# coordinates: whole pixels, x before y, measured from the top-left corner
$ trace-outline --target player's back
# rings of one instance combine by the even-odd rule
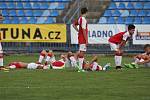
[[[127,32],[121,32],[119,33],[114,35],[110,37],[108,41],[112,43],[118,44],[121,43],[122,39],[123,41],[123,35]]]

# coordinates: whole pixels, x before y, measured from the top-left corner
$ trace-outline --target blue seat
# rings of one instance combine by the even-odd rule
[[[99,19],[99,23],[103,24],[107,23],[107,18],[106,17],[102,17]]]
[[[136,9],[143,9],[143,7],[142,3],[138,2],[134,5],[135,10]]]
[[[4,16],[8,16],[9,15],[7,10],[2,10],[2,15]]]
[[[133,4],[130,2],[129,2],[126,7],[126,9],[134,9]]]
[[[24,3],[24,8],[27,9],[31,9],[32,8],[30,3],[29,2],[25,2],[27,3]]]
[[[133,18],[131,17],[127,17],[125,20],[125,24],[132,24],[133,22]]]
[[[28,23],[32,24],[36,24],[36,19],[33,17],[31,17],[28,22]]]
[[[58,5],[57,9],[64,9],[65,8],[64,3],[63,5],[62,3]]]
[[[28,22],[27,18],[26,17],[22,17],[24,18],[21,18],[19,23],[22,24],[27,24]]]
[[[3,2],[1,2],[0,5],[0,9],[7,9],[7,4]]]
[[[50,14],[50,16],[54,16],[54,17],[59,15],[58,11],[52,11]]]
[[[11,24],[19,24],[19,22],[18,17],[13,17],[15,18],[12,18]]]
[[[137,24],[141,24],[142,22],[142,18],[140,17],[135,17],[134,22],[132,23]]]
[[[47,3],[42,3],[40,7],[40,9],[48,9],[49,8],[49,4]]]
[[[147,16],[150,16],[150,11],[149,9]]]
[[[40,17],[38,18],[37,19],[37,24],[44,24],[45,20],[46,20],[45,17]]]
[[[135,10],[130,10],[130,16],[137,16],[138,14],[139,13]]]
[[[24,3],[24,1],[27,2],[28,1],[29,2],[31,0],[22,0]]]
[[[105,10],[105,12],[103,16],[112,16],[112,14],[111,10]]]
[[[115,10],[113,14],[111,15],[114,16],[120,16],[122,14],[118,11],[120,10]]]
[[[32,8],[35,9],[40,9],[40,4],[38,3],[34,3]]]
[[[113,2],[112,2],[109,7],[108,9],[116,9],[117,7],[115,3]]]
[[[128,10],[124,10],[121,14],[122,18],[123,17],[129,16],[129,11]]]
[[[33,16],[42,16],[42,11],[40,10],[35,10],[33,14]]]
[[[7,23],[9,19],[9,17],[5,17],[3,21],[0,21],[4,24],[8,24]]]
[[[146,2],[148,3],[144,3],[144,9],[150,9],[150,2]]]
[[[49,9],[56,9],[58,5],[54,3],[51,3],[49,7]]]
[[[42,15],[43,16],[50,16],[50,11],[48,10],[44,10],[44,11]]]
[[[11,9],[15,9],[16,7],[15,3],[11,2],[9,3],[8,4],[7,8]]]
[[[140,10],[138,14],[138,16],[146,16],[147,14],[148,13],[144,10]]]
[[[48,17],[44,23],[47,24],[54,23],[54,22],[52,17]]]
[[[120,2],[118,7],[116,8],[121,9],[125,9],[126,8],[124,3],[122,2]]]
[[[23,3],[21,2],[17,2],[16,7],[18,9],[23,9]]]
[[[143,20],[143,22],[141,23],[146,24],[150,24],[150,17],[144,17]]]
[[[9,16],[16,16],[16,11],[14,10],[9,10]]]
[[[23,10],[18,10],[17,16],[24,16],[25,15]]]
[[[3,24],[10,24],[12,22],[9,20],[5,20],[4,19]]]
[[[33,16],[33,14],[32,10],[26,10],[25,12],[25,16]]]
[[[111,24],[115,24],[116,22],[114,18],[115,17],[109,17],[108,20],[108,22],[106,23]]]
[[[115,21],[119,24],[124,24],[124,18],[122,17],[118,17],[117,21]]]

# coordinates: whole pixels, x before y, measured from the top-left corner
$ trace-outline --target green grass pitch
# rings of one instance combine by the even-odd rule
[[[12,70],[8,72],[0,71],[0,100],[150,100],[150,69],[148,68],[132,69],[124,69],[120,71],[116,71],[113,67],[109,71],[105,72],[95,72],[79,73],[75,71],[69,69],[63,70],[28,70],[24,69],[18,70]],[[28,62],[35,61],[38,59],[38,55],[15,55],[11,56],[6,56],[5,59],[5,65],[12,61],[23,61]],[[112,66],[114,66],[114,62],[113,57],[107,56],[99,56],[100,59],[99,62],[102,66],[103,65],[108,62],[112,63]],[[131,61],[131,57],[124,57],[123,62],[126,63]],[[92,58],[89,54],[87,57],[88,60]]]

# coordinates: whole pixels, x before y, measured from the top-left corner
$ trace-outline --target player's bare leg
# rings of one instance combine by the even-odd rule
[[[84,55],[86,53],[84,51],[80,51],[79,55],[78,56],[79,66],[79,70],[83,70]]]
[[[41,52],[39,58],[38,63],[41,64],[47,53],[45,50],[41,50],[43,51]]]
[[[122,64],[122,58],[123,52],[120,50],[116,51],[115,52],[115,58],[114,56],[115,61],[116,69],[121,69],[122,67],[121,62]]]

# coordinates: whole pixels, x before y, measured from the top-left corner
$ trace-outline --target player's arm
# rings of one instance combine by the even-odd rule
[[[120,49],[125,46],[126,42],[124,39],[120,44],[119,46],[119,50]]]
[[[73,28],[78,32],[79,32],[78,28],[76,27],[78,26],[73,24]]]
[[[78,24],[78,20],[75,20],[73,24],[73,27],[78,33],[79,31],[78,27],[77,29]]]
[[[138,64],[142,64],[149,63],[150,61],[150,57],[148,56],[145,58],[147,59],[141,62],[138,62]]]
[[[129,39],[129,35],[125,33],[123,36],[122,42],[120,43],[119,48],[120,49],[125,46],[126,43]]]

